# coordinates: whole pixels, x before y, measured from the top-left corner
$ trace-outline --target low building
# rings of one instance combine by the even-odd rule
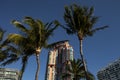
[[[120,59],[117,60],[111,63],[106,67],[100,70],[97,74],[98,80],[120,80]]]
[[[14,69],[2,68],[0,68],[0,80],[19,80],[19,71]]]

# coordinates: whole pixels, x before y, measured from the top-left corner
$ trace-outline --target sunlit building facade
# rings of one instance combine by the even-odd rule
[[[46,73],[45,80],[61,80],[62,77],[62,80],[67,80],[71,80],[72,77],[66,77],[63,79],[62,76],[63,74],[67,73],[66,66],[66,64],[70,64],[70,60],[73,60],[73,49],[69,44],[68,40],[64,40],[66,41],[61,41],[57,43],[56,44],[52,50],[50,50],[48,57],[47,68],[46,66],[47,70],[46,68]]]
[[[19,80],[19,71],[14,69],[2,68],[0,68],[0,80]]]
[[[100,70],[97,74],[98,80],[120,80],[120,59],[117,60],[111,63],[106,67]]]

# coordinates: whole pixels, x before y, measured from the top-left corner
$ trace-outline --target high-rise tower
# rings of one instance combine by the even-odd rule
[[[68,40],[64,40],[66,41],[60,41],[56,43],[55,44],[55,45],[52,50],[50,50],[48,57],[47,68],[46,66],[47,70],[46,68],[46,73],[45,80],[61,80],[63,74],[66,73],[67,73],[66,66],[66,64],[70,64],[70,60],[73,60],[73,48],[69,45]],[[70,80],[71,77],[66,77],[65,80]]]
[[[104,68],[103,67],[100,71],[99,70],[97,74],[98,80],[120,80],[120,59],[117,59],[117,60],[111,63]]]

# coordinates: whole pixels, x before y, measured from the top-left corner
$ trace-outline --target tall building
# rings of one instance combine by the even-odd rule
[[[48,56],[48,60],[46,68],[47,68],[46,71],[46,73],[45,80],[61,80],[62,77],[63,74],[67,73],[66,66],[66,64],[70,64],[70,60],[73,60],[73,48],[69,45],[68,40],[64,40],[66,41],[60,41],[56,43],[55,44],[55,45],[52,50],[51,49]],[[67,77],[64,79],[62,79],[63,80],[71,80],[71,77]]]
[[[120,80],[120,59],[117,60],[111,63],[106,67],[100,70],[97,74],[98,80]]]
[[[0,69],[0,80],[19,80],[19,71],[14,69],[1,68]]]

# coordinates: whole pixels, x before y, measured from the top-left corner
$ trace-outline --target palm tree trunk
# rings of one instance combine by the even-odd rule
[[[35,80],[38,80],[38,77],[40,69],[40,61],[39,54],[36,55],[37,68],[35,78]]]
[[[88,80],[87,69],[86,65],[83,54],[82,44],[83,40],[81,39],[79,39],[80,43],[80,53],[82,61],[84,68],[86,80]]]

